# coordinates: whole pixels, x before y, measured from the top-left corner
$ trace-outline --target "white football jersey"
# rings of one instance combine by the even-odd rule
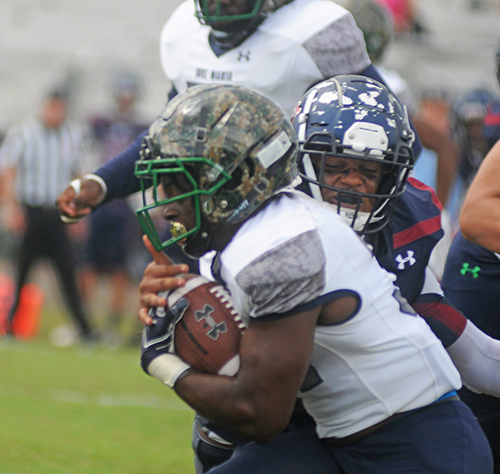
[[[356,234],[330,206],[310,198],[302,193],[292,191],[281,194],[242,226],[220,255],[220,275],[230,291],[240,314],[248,320],[285,317],[348,295],[358,298],[359,308],[355,315],[341,324],[317,326],[311,366],[300,394],[306,409],[315,419],[319,436],[342,438],[365,429],[395,414],[428,405],[444,394],[461,386],[460,376],[442,345],[422,318],[414,313],[393,284],[393,276],[384,270]]]
[[[193,85],[204,83],[229,83],[243,85],[262,93],[283,107],[287,113],[292,114],[296,103],[310,86],[326,78],[341,74],[353,74],[361,72],[370,64],[362,34],[348,10],[328,0],[296,0],[280,8],[265,19],[256,31],[239,46],[217,57],[209,45],[210,27],[201,25],[194,16],[195,10],[193,0],[187,0],[173,14],[164,27],[161,36],[161,60],[164,71],[179,93]]]

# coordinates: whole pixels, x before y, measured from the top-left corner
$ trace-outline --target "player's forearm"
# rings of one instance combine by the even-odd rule
[[[452,306],[444,295],[441,287],[437,279],[431,269],[428,266],[425,271],[425,278],[421,293],[411,304],[417,313],[423,317],[434,333],[441,341],[446,348],[454,343],[462,333],[467,323],[467,319],[462,313]]]
[[[465,386],[478,393],[483,393],[497,397],[500,397],[500,341],[493,339],[480,330],[469,320],[463,332],[455,342],[446,349],[460,373]]]
[[[296,398],[308,369],[313,346],[315,328],[320,308],[316,308],[281,320],[262,322],[252,322],[242,338],[240,346],[240,369],[236,377],[207,376],[197,373],[192,373],[181,379],[175,386],[176,392],[193,408],[214,423],[242,437],[266,444],[283,432],[290,420],[296,402]]]
[[[258,403],[254,391],[247,391],[247,396],[242,392],[240,382],[234,377],[216,376],[201,374],[191,370],[189,374],[180,380],[175,386],[175,391],[186,403],[203,416],[219,426],[242,438],[263,443],[267,443],[283,432],[289,421],[290,416],[281,418],[277,411],[267,410],[263,407],[268,405],[262,396],[262,404]]]
[[[448,132],[444,132],[423,114],[418,114],[413,117],[413,122],[417,130],[423,146],[434,151],[437,155],[437,170],[436,193],[443,206],[445,206],[453,183],[456,175],[460,153],[458,146]]]
[[[453,362],[461,374],[464,385],[476,392],[500,397],[500,341],[493,339],[477,328],[463,315],[449,304],[446,299],[435,295],[426,294],[421,296],[414,308],[422,315],[433,331],[446,348]]]
[[[500,140],[491,150],[484,159],[477,174],[468,190],[461,210],[460,221],[460,227],[465,238],[486,248],[495,252],[500,253]]]

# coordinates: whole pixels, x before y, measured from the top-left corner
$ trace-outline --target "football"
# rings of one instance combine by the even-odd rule
[[[239,371],[239,347],[241,338],[246,328],[244,323],[234,307],[232,297],[224,286],[219,283],[208,280],[198,275],[186,274],[186,286],[169,292],[167,296],[167,305],[172,307],[182,296],[189,301],[189,305],[175,328],[174,335],[174,351],[186,362],[198,371],[206,373],[233,376]]]

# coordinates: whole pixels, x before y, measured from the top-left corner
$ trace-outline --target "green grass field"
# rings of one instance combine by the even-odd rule
[[[174,393],[143,372],[139,364],[140,349],[128,347],[111,350],[99,346],[90,351],[81,347],[57,348],[50,344],[48,332],[67,317],[53,308],[44,307],[39,334],[30,341],[0,341],[0,474],[146,474],[150,473],[187,474],[194,472],[190,445],[193,413]]]

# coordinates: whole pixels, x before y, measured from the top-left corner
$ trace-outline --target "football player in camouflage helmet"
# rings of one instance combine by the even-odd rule
[[[241,86],[227,85],[199,85],[191,88],[168,103],[158,119],[152,124],[142,146],[141,160],[137,162],[135,174],[142,182],[144,206],[136,212],[142,227],[157,250],[164,249],[174,243],[180,243],[187,255],[198,258],[212,248],[219,232],[231,224],[238,225],[278,191],[291,185],[297,176],[297,161],[298,145],[293,127],[284,110],[260,93]],[[170,222],[171,238],[162,242],[151,212],[159,206],[165,206],[164,217]],[[190,222],[175,222],[175,206],[183,206],[187,201],[192,208]],[[153,181],[152,192],[146,191]]]
[[[325,201],[335,206],[339,214],[361,235],[380,231],[388,222],[397,199],[404,191],[406,182],[414,163],[414,155],[411,147],[414,137],[405,109],[385,86],[366,77],[351,75],[336,77],[322,82],[310,89],[299,103],[293,121],[298,135],[300,150],[299,169],[305,185],[304,190],[317,199]]]
[[[383,5],[375,0],[344,0],[339,2],[342,6],[351,12],[356,23],[362,32],[366,43],[367,51],[372,63],[379,63],[388,46],[393,40],[395,36],[395,27],[393,18],[390,11]]]
[[[216,43],[222,50],[231,49],[239,45],[255,31],[260,24],[268,15],[293,0],[195,0],[196,12],[196,16],[201,24],[207,25],[211,27],[210,40]]]

